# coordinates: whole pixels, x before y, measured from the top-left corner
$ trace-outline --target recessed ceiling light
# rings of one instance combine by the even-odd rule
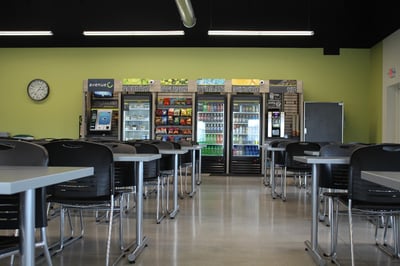
[[[207,35],[214,36],[310,36],[314,35],[314,31],[262,31],[240,30],[209,30]]]
[[[0,36],[52,36],[53,34],[53,32],[51,31],[0,31]]]
[[[180,30],[167,30],[165,31],[85,31],[84,30],[83,35],[88,36],[171,36],[171,35],[175,36],[180,35],[184,35],[184,31]]]

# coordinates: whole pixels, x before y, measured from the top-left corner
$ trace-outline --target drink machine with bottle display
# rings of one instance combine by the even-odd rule
[[[279,137],[283,138],[285,135],[285,116],[284,112],[274,111],[269,111],[268,114],[268,126],[267,131],[268,137]]]

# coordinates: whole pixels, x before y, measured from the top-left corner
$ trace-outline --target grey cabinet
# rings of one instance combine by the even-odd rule
[[[304,141],[323,142],[343,142],[343,135],[344,113],[344,104],[341,102],[310,102],[304,101],[304,125],[304,138],[303,136]]]

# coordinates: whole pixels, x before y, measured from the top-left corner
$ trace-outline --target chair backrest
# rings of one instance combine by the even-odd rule
[[[160,149],[172,149],[174,148],[174,144],[171,142],[159,140],[150,140],[149,143],[155,145]]]
[[[115,187],[131,187],[136,185],[135,178],[135,168],[133,162],[126,162],[114,161],[114,175]],[[103,144],[107,146],[111,149],[113,153],[128,153],[135,154],[137,149],[133,146],[125,143],[117,142],[105,142],[101,144]]]
[[[320,164],[319,179],[319,185],[320,187],[336,189],[347,189],[348,186],[349,166],[348,164]],[[320,150],[320,156],[349,156],[349,158],[354,151],[359,148],[366,145],[352,143],[352,144],[331,143],[327,145],[322,146]]]
[[[296,156],[305,156],[304,151],[319,151],[321,146],[317,143],[313,142],[291,142],[286,145],[285,154],[285,165],[289,171],[290,170],[309,171],[312,167],[308,164],[299,162],[294,160],[293,157]]]
[[[400,191],[398,191],[361,179],[361,171],[400,171],[400,144],[379,144],[375,145],[370,145],[357,149],[351,154],[349,176],[348,190],[349,198],[353,200],[369,202],[376,204],[387,204],[400,203]]]
[[[38,166],[46,166],[48,162],[48,155],[46,150],[41,145],[34,143],[21,140],[5,139],[0,139],[0,144],[4,147],[0,149],[3,151],[0,155],[0,165]]]
[[[154,161],[144,162],[143,165],[143,177],[144,179],[149,178],[155,178],[159,176],[160,172],[160,160],[152,160]],[[132,145],[136,148],[136,153],[138,153],[159,154],[159,150],[158,147],[152,144],[147,142],[137,141],[134,142],[130,141],[131,142],[126,142],[127,144]]]
[[[160,160],[160,171],[170,171],[174,169],[174,155],[170,154],[162,154],[162,156]],[[170,142],[166,141],[154,140],[150,143],[158,147],[158,149],[174,150],[177,143]]]
[[[44,144],[44,147],[48,150],[49,156],[49,166],[77,166],[94,167],[94,175],[76,180],[54,185],[51,192],[54,197],[65,197],[78,199],[93,198],[106,196],[110,196],[114,191],[114,184],[113,155],[112,151],[108,146],[98,143],[86,141],[75,140],[62,140]]]
[[[47,151],[43,146],[33,143],[20,140],[6,139],[0,139],[0,165],[19,166],[47,166],[48,162],[48,155]],[[0,195],[0,229],[19,229],[19,194],[14,195]],[[47,226],[46,197],[46,189],[44,188],[35,189],[36,195],[35,227],[39,228]]]
[[[186,165],[193,163],[193,155],[192,150],[187,151],[189,152],[179,155],[179,165],[183,166]],[[191,142],[182,140],[183,141],[177,142],[173,142],[174,145],[176,149],[182,149],[182,147],[190,147],[197,144],[192,144]],[[195,156],[198,160],[200,154],[199,150],[196,150],[195,152]]]
[[[284,165],[285,163],[285,151],[276,151],[274,152],[275,160],[275,164],[278,165]],[[288,140],[275,140],[270,143],[271,147],[275,147],[284,148],[286,149],[287,144],[294,141]]]

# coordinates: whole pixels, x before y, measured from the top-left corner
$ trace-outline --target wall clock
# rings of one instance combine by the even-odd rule
[[[49,94],[50,90],[50,88],[48,84],[45,80],[41,79],[34,79],[28,84],[27,91],[28,95],[32,100],[37,101],[41,101],[47,98]]]

